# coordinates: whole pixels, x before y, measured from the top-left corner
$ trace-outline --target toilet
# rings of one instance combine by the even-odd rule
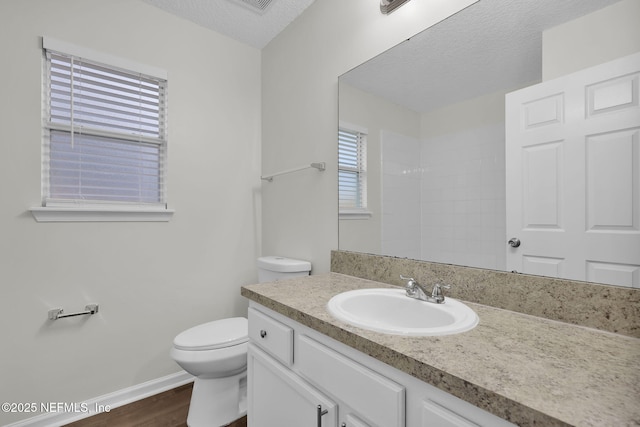
[[[212,321],[195,326],[182,332],[175,337],[170,354],[179,366],[195,377],[187,421],[188,427],[213,427],[224,426],[245,415],[247,406],[246,398],[248,331],[247,319],[243,317],[236,317]],[[306,261],[274,256],[265,256],[257,259],[259,283],[309,275],[312,265]]]

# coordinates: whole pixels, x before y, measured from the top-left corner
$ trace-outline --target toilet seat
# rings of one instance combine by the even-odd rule
[[[248,323],[246,318],[240,317],[217,320],[199,325],[186,330],[176,336],[174,340],[174,347],[177,349],[191,351],[199,351],[219,349],[233,346],[248,342]]]

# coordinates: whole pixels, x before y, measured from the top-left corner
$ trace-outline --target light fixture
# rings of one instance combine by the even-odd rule
[[[380,7],[381,13],[386,14],[388,14],[392,12],[399,7],[405,3],[409,1],[410,0],[380,0]]]

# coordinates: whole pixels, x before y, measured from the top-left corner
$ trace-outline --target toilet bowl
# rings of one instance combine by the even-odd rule
[[[237,317],[208,322],[189,329],[176,336],[170,353],[172,358],[187,372],[196,377],[194,383],[187,421],[188,427],[221,426],[230,423],[246,414],[246,379],[248,338],[247,333],[247,318]]]
[[[246,414],[248,326],[247,319],[243,317],[235,317],[205,323],[186,330],[175,337],[170,355],[184,370],[195,377],[187,421],[188,427],[216,427],[226,425]],[[277,280],[309,274],[311,267],[310,262],[271,256],[258,258],[258,274],[260,282]]]

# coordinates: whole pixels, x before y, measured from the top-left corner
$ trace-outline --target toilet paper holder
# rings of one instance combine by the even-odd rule
[[[65,314],[62,308],[58,308],[52,309],[48,311],[48,316],[49,320],[56,320],[62,318],[79,316],[84,315],[92,315],[98,312],[99,308],[99,304],[89,304],[85,306],[85,311],[78,312]]]

